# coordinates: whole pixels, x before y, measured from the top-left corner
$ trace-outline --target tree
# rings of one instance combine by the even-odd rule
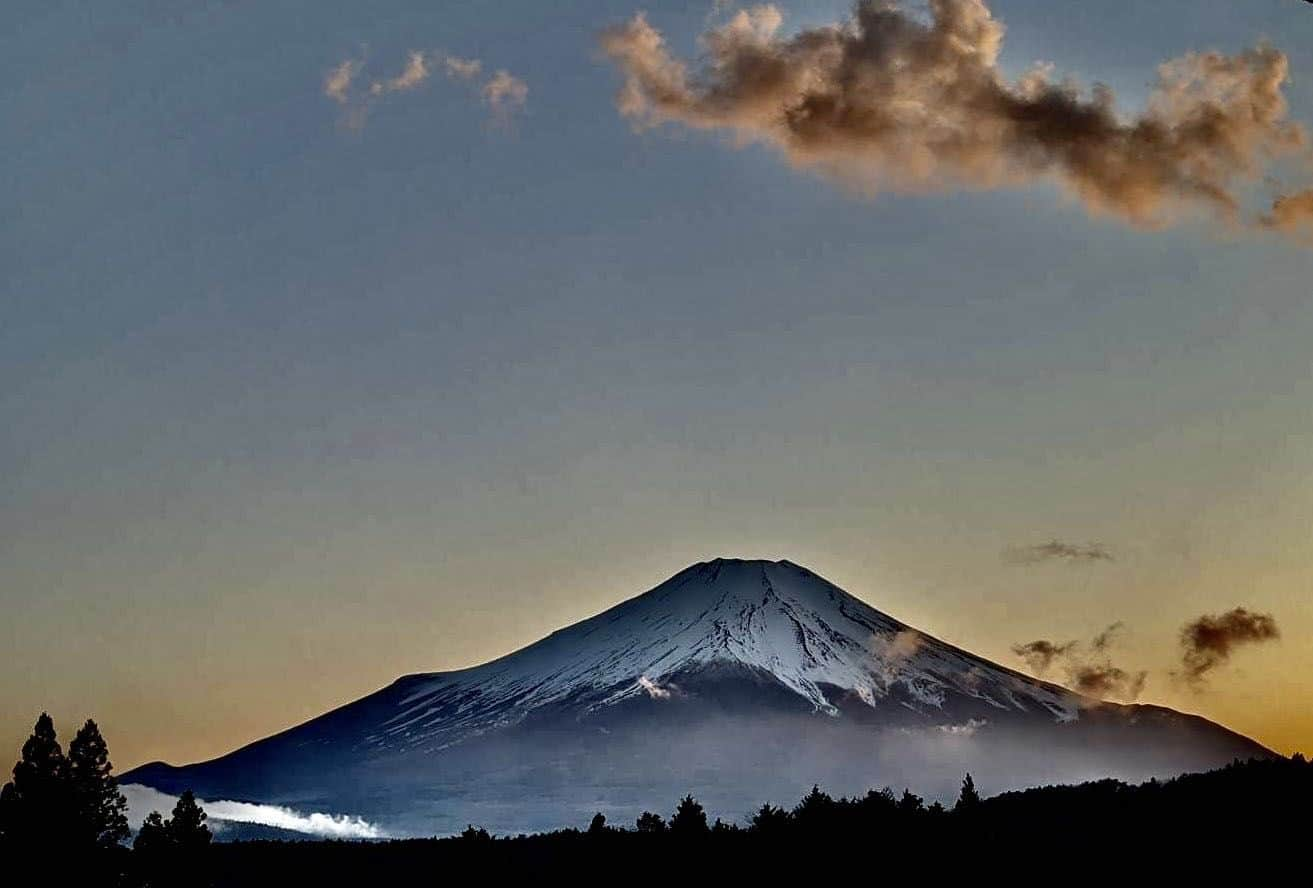
[[[923,799],[910,791],[910,789],[905,788],[904,792],[898,802],[898,810],[900,814],[909,815],[920,814],[923,810]]]
[[[72,838],[76,847],[113,848],[126,840],[130,833],[126,815],[127,803],[113,776],[106,743],[93,720],[88,720],[70,744],[67,757],[67,774],[71,799],[74,834]]]
[[[151,812],[144,821],[133,844],[133,850],[144,884],[153,888],[168,888],[198,885],[204,882],[199,873],[204,871],[204,857],[213,837],[205,822],[207,815],[196,801],[193,793],[188,789],[182,793],[174,807],[171,818],[164,820],[158,812]]]
[[[687,795],[680,802],[670,822],[670,828],[672,832],[681,835],[702,835],[708,832],[707,816],[701,804],[696,801],[691,795]]]
[[[66,833],[66,828],[71,819],[67,775],[67,763],[57,738],[52,718],[43,712],[36,723],[32,734],[22,747],[21,758],[13,767],[13,779],[0,790],[0,826],[7,844],[18,850],[29,852],[49,846]]]
[[[207,815],[196,801],[193,792],[189,790],[183,792],[173,810],[172,818],[165,824],[171,844],[185,854],[193,854],[208,847],[212,840],[212,834],[205,822]]]
[[[835,811],[836,805],[832,797],[820,790],[818,785],[814,785],[812,789],[799,803],[794,809],[793,816],[797,822],[811,828],[822,829],[826,828]]]
[[[778,835],[788,827],[791,816],[786,809],[765,803],[753,814],[750,820],[750,826],[753,831],[766,835]]]
[[[460,838],[465,841],[478,842],[491,841],[492,837],[485,828],[476,827],[471,824],[460,834]]]
[[[979,806],[981,799],[975,787],[971,775],[967,773],[963,781],[959,797],[954,807],[954,811],[961,812],[969,812]]]
[[[645,811],[637,818],[636,825],[637,831],[641,833],[663,833],[666,829],[666,825],[662,817],[654,813]]]
[[[133,851],[141,855],[153,857],[165,854],[170,843],[169,831],[159,811],[152,811],[144,820],[133,842]]]
[[[592,819],[588,829],[588,833],[594,835],[600,835],[607,831],[605,815],[598,811]]]

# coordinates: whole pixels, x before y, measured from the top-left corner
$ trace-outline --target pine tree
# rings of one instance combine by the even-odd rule
[[[67,774],[71,798],[74,835],[72,839],[76,847],[112,848],[123,842],[130,834],[126,814],[127,803],[113,776],[107,746],[94,721],[88,720],[70,744],[67,759]]]
[[[967,773],[963,781],[959,797],[953,810],[960,812],[969,812],[980,805],[981,799],[975,787],[971,775]]]
[[[680,802],[670,822],[670,828],[673,833],[684,835],[702,835],[708,832],[707,816],[701,804],[696,801],[691,795],[687,795]]]
[[[144,820],[133,842],[134,851],[143,855],[157,855],[163,853],[170,844],[170,837],[164,820],[158,811],[152,811]]]
[[[209,847],[212,839],[212,834],[205,822],[207,815],[196,802],[193,792],[189,790],[183,792],[173,810],[172,817],[165,825],[171,844],[186,856]]]
[[[7,844],[29,852],[52,845],[65,831],[66,824],[71,820],[67,779],[67,762],[58,741],[52,719],[43,712],[35,724],[33,733],[23,745],[20,759],[13,767],[13,779],[0,792],[0,827],[4,832]]]
[[[654,813],[645,811],[636,819],[636,828],[638,832],[645,833],[663,833],[666,829],[666,825],[663,818],[659,815]]]

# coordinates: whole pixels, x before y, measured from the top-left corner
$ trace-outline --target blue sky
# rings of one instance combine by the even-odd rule
[[[1181,622],[1241,603],[1277,614],[1286,640],[1251,654],[1204,697],[1151,681],[1149,697],[1204,712],[1287,748],[1313,728],[1280,715],[1278,701],[1309,703],[1310,570],[1310,251],[1288,240],[1190,225],[1150,233],[1087,214],[1050,185],[1007,191],[865,198],[784,163],[773,150],[672,127],[638,133],[613,107],[619,76],[596,50],[598,29],[628,19],[641,3],[14,3],[0,32],[0,201],[0,604],[7,616],[0,640],[17,665],[0,678],[0,736],[18,742],[38,710],[105,722],[122,764],[216,754],[411,672],[477,663],[651,586],[693,561],[715,555],[791,557],[895,616],[1006,663],[1010,644],[1038,635],[1079,636],[1121,618],[1133,627],[1126,656],[1165,672]],[[1193,49],[1239,50],[1267,37],[1291,57],[1291,117],[1313,122],[1313,10],[1294,0],[1088,4],[997,0],[990,7],[1008,26],[1002,66],[1013,74],[1042,59],[1083,82],[1106,81],[1132,110],[1144,99],[1159,62]],[[527,83],[526,106],[497,120],[470,85],[441,77],[374,103],[357,129],[323,93],[323,77],[345,58],[361,59],[369,77],[393,77],[413,49],[474,57]],[[1103,541],[1120,555],[1115,565],[1018,571],[999,562],[1001,547],[1055,538]],[[647,3],[646,10],[680,55],[693,55],[711,3]],[[784,3],[785,31],[840,19],[846,3]]]

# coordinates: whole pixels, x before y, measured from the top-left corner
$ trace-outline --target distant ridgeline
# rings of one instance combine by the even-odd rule
[[[1313,766],[1301,756],[1255,758],[1216,770],[1134,785],[1115,780],[1034,788],[983,798],[968,773],[952,808],[925,801],[911,791],[871,790],[859,796],[834,798],[816,786],[791,809],[765,803],[736,822],[712,821],[692,794],[682,798],[669,818],[646,810],[631,824],[614,825],[599,811],[585,827],[503,838],[471,824],[458,837],[403,840],[249,841],[212,844],[203,807],[185,790],[168,820],[153,812],[142,823],[129,847],[124,802],[95,722],[88,721],[64,754],[44,713],[0,794],[0,857],[7,877],[36,874],[20,884],[188,888],[192,886],[365,886],[396,881],[409,887],[503,877],[629,881],[689,879],[763,877],[775,883],[786,873],[819,877],[832,866],[878,865],[880,874],[904,869],[939,879],[961,868],[1022,878],[1041,863],[1046,871],[1075,862],[1121,861],[1129,854],[1141,874],[1145,865],[1171,866],[1174,875],[1207,867],[1211,876],[1242,866],[1248,879],[1277,870],[1305,881],[1309,799],[1313,798]]]
[[[958,869],[1023,878],[1038,863],[1062,866],[1128,858],[1139,867],[1161,865],[1176,872],[1244,868],[1250,877],[1282,867],[1305,865],[1309,799],[1313,797],[1313,766],[1298,756],[1241,762],[1211,772],[1133,785],[1111,779],[1070,786],[1047,786],[981,799],[968,774],[955,806],[928,805],[912,792],[872,791],[858,798],[832,798],[817,787],[790,809],[765,804],[738,823],[709,822],[699,802],[686,796],[669,818],[646,811],[634,824],[612,825],[599,812],[586,827],[501,838],[472,825],[458,837],[367,842],[240,842],[214,845],[209,851],[209,870],[216,886],[283,885],[366,885],[401,877],[415,885],[437,885],[454,876],[566,878],[602,882],[691,879],[760,876],[773,883],[783,875],[804,872],[819,880],[836,867],[878,866],[869,876],[912,868],[930,881]]]

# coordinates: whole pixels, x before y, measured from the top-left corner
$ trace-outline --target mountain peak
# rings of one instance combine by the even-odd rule
[[[1067,691],[1018,675],[917,631],[875,609],[811,571],[789,561],[719,558],[691,565],[649,591],[495,661],[468,670],[412,677],[405,709],[389,724],[387,734],[414,737],[439,709],[460,695],[465,719],[480,721],[484,713],[500,718],[570,701],[588,708],[603,707],[633,699],[668,699],[664,687],[713,667],[745,670],[773,681],[802,698],[818,711],[836,715],[840,698],[857,700],[872,709],[939,711],[950,698],[968,698],[986,707],[1037,712],[1063,721],[1074,717],[1080,697]],[[456,723],[446,719],[444,731]]]

